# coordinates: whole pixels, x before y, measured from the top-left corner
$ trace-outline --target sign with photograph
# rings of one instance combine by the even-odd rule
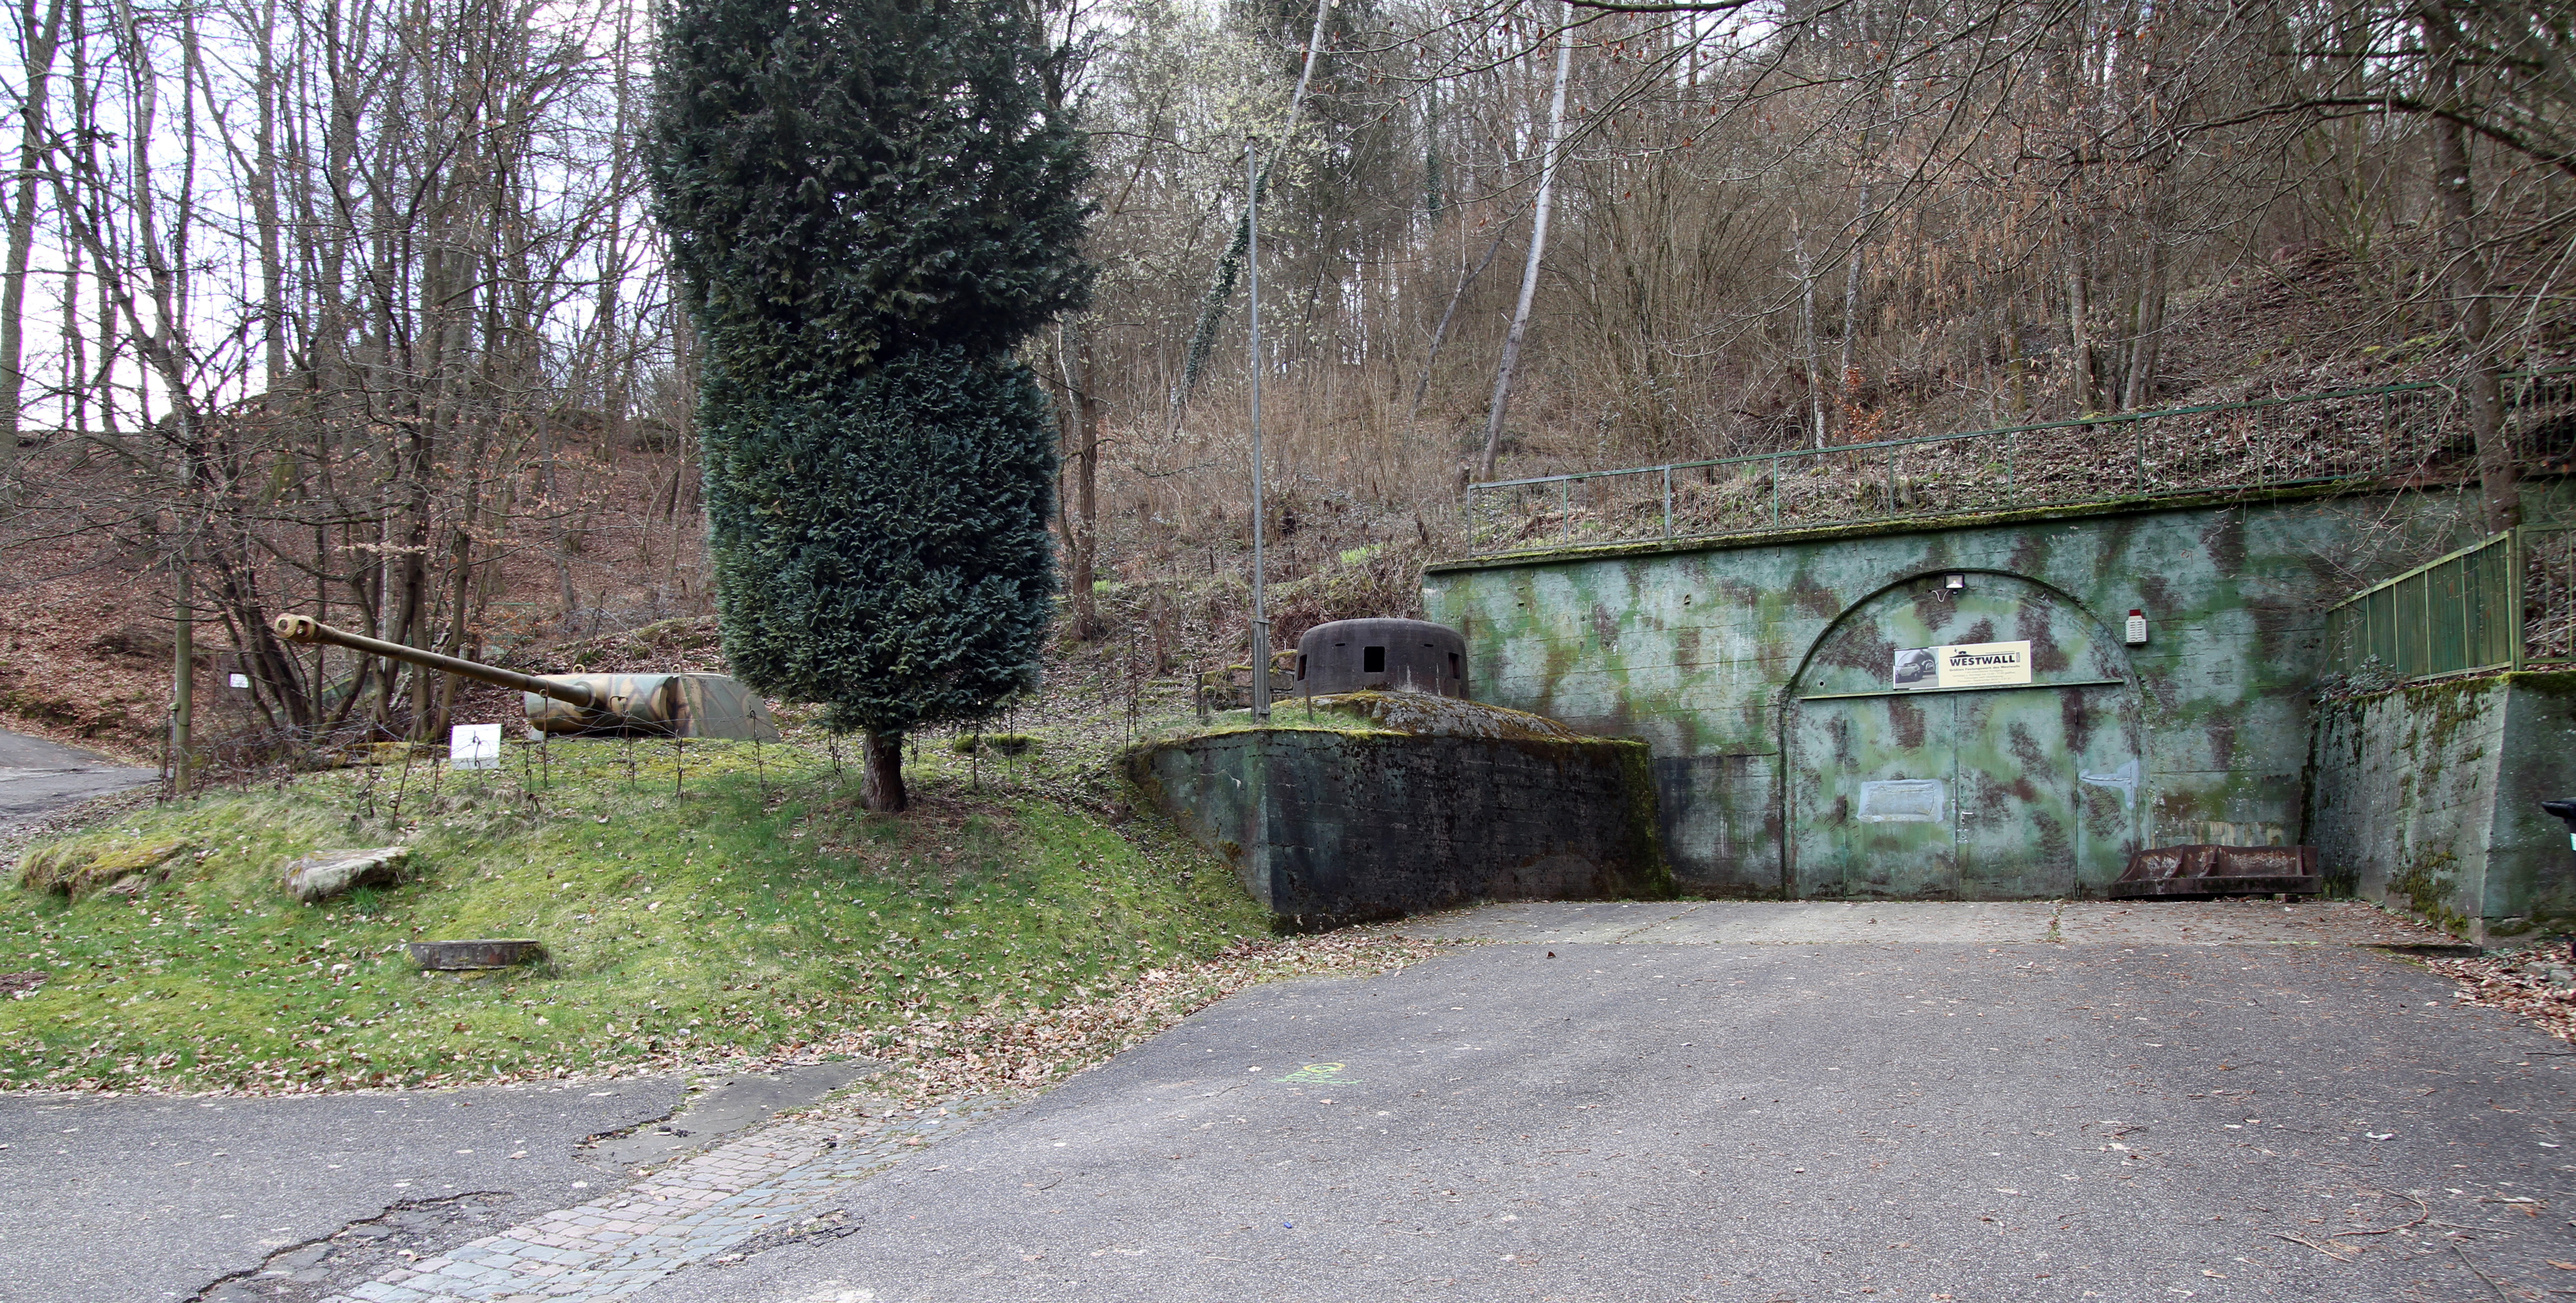
[[[2029,641],[1950,645],[1896,650],[1893,658],[1892,685],[1898,691],[1913,690],[2013,686],[2032,683]]]

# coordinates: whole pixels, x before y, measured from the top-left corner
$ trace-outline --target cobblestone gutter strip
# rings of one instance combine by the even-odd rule
[[[826,1122],[788,1123],[684,1161],[621,1191],[466,1244],[445,1255],[392,1271],[331,1299],[327,1303],[458,1303],[615,1300],[632,1294],[672,1271],[793,1226],[821,1207],[850,1182],[875,1173],[965,1121],[955,1118],[878,1124],[858,1133]]]

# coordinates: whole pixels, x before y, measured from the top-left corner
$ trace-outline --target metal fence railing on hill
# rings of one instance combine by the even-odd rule
[[[2356,594],[2326,611],[2322,673],[2356,683],[2405,682],[2451,674],[2576,663],[2576,528],[2526,526],[2498,533]]]
[[[2240,491],[2388,477],[2474,462],[2459,382],[2418,383],[2082,418],[2040,424],[1661,465],[1470,484],[1466,504],[1469,547],[1479,555],[1595,544],[1691,538],[2168,495]],[[2576,424],[2576,368],[2507,377],[2508,428],[2527,450]]]
[[[2576,528],[2526,526],[2517,531],[2522,541],[2516,551],[2522,642],[2519,666],[2560,666],[2576,664]]]

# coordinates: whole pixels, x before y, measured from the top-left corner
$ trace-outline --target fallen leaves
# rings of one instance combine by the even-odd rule
[[[2546,975],[2550,957],[2536,952],[2510,952],[2472,958],[2428,960],[2427,967],[2462,984],[2455,997],[2462,1003],[2509,1010],[2527,1018],[2558,1039],[2576,1042],[2576,987],[2555,985]]]
[[[993,1010],[963,1018],[915,1022],[886,1032],[862,1032],[816,1050],[895,1058],[904,1067],[912,1089],[926,1095],[987,1094],[1040,1088],[1094,1065],[1157,1034],[1205,1006],[1253,986],[1288,977],[1324,975],[1368,976],[1391,972],[1437,954],[1444,943],[1368,929],[1349,929],[1325,935],[1244,941],[1200,964],[1148,971],[1124,989],[1047,1008]]]

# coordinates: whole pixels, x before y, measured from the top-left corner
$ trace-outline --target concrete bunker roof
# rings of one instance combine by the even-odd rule
[[[2090,502],[1932,516],[1905,517],[1689,537],[1556,546],[1435,561],[1423,567],[1426,575],[1660,555],[1679,555],[1852,538],[1940,532],[2053,520],[2135,515],[2242,505],[2307,501],[2395,492],[2407,487],[2420,491],[2428,486],[2402,486],[2379,482],[2340,481],[2278,488],[2146,495]],[[2466,485],[2441,485],[2456,492]]]

